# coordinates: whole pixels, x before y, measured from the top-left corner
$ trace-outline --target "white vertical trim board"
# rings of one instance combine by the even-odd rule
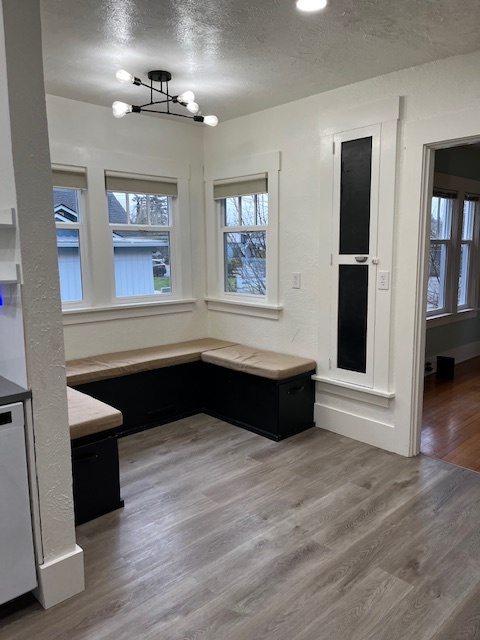
[[[411,122],[405,126],[403,140],[405,148],[404,169],[402,180],[404,198],[401,204],[402,210],[409,211],[417,217],[417,240],[414,245],[411,233],[408,239],[411,250],[409,269],[403,275],[399,296],[405,295],[405,291],[414,289],[415,293],[413,309],[406,307],[399,330],[398,335],[402,342],[402,348],[397,347],[396,354],[400,359],[408,359],[411,366],[411,376],[397,381],[397,395],[403,394],[404,402],[398,407],[395,423],[410,424],[410,446],[409,455],[416,455],[420,449],[423,396],[424,364],[426,324],[425,307],[427,280],[427,230],[429,230],[429,204],[433,185],[434,149],[480,141],[480,112],[478,108],[456,112],[454,117],[450,114],[438,116],[430,119]],[[405,250],[405,237],[402,255],[406,258],[409,252]]]

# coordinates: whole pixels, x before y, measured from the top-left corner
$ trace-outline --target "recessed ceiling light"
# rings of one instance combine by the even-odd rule
[[[327,6],[327,0],[297,0],[296,5],[298,9],[307,12],[312,12],[317,11],[323,9]]]

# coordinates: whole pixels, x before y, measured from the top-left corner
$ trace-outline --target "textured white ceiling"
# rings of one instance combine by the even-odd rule
[[[121,67],[146,80],[146,72],[151,69],[165,69],[172,72],[171,92],[178,93],[186,89],[194,90],[204,114],[212,113],[225,120],[393,71],[450,56],[480,49],[480,0],[331,0],[324,11],[313,14],[300,13],[291,0],[41,0],[46,84],[47,93],[102,105],[110,105],[116,99],[137,104],[148,101],[146,89],[118,84],[114,72]]]

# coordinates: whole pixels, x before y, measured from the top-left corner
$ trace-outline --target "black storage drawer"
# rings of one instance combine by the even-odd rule
[[[75,524],[79,525],[124,506],[120,493],[118,443],[116,437],[109,437],[92,443],[76,445],[75,441],[72,442],[73,490],[75,517]]]
[[[301,429],[303,425],[313,425],[314,389],[314,383],[311,377],[313,373],[285,381],[281,381],[278,386],[278,399],[279,433],[284,437],[296,433]]]
[[[204,362],[206,371],[204,396],[207,413],[275,440],[279,440],[309,428],[313,426],[314,384],[311,378],[314,371],[284,380],[278,381],[224,368]]]

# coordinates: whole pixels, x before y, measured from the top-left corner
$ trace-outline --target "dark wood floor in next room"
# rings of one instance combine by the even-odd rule
[[[424,402],[421,451],[426,455],[447,461],[472,470],[480,471],[480,356],[455,366],[455,380],[437,379],[435,375],[428,376],[425,381]]]
[[[87,591],[45,613],[37,603],[0,619],[0,640],[422,640],[480,640],[480,474],[423,456],[407,459],[315,428],[278,444],[206,416],[196,416],[121,440],[122,485],[126,508],[78,527],[78,541],[85,551]]]

